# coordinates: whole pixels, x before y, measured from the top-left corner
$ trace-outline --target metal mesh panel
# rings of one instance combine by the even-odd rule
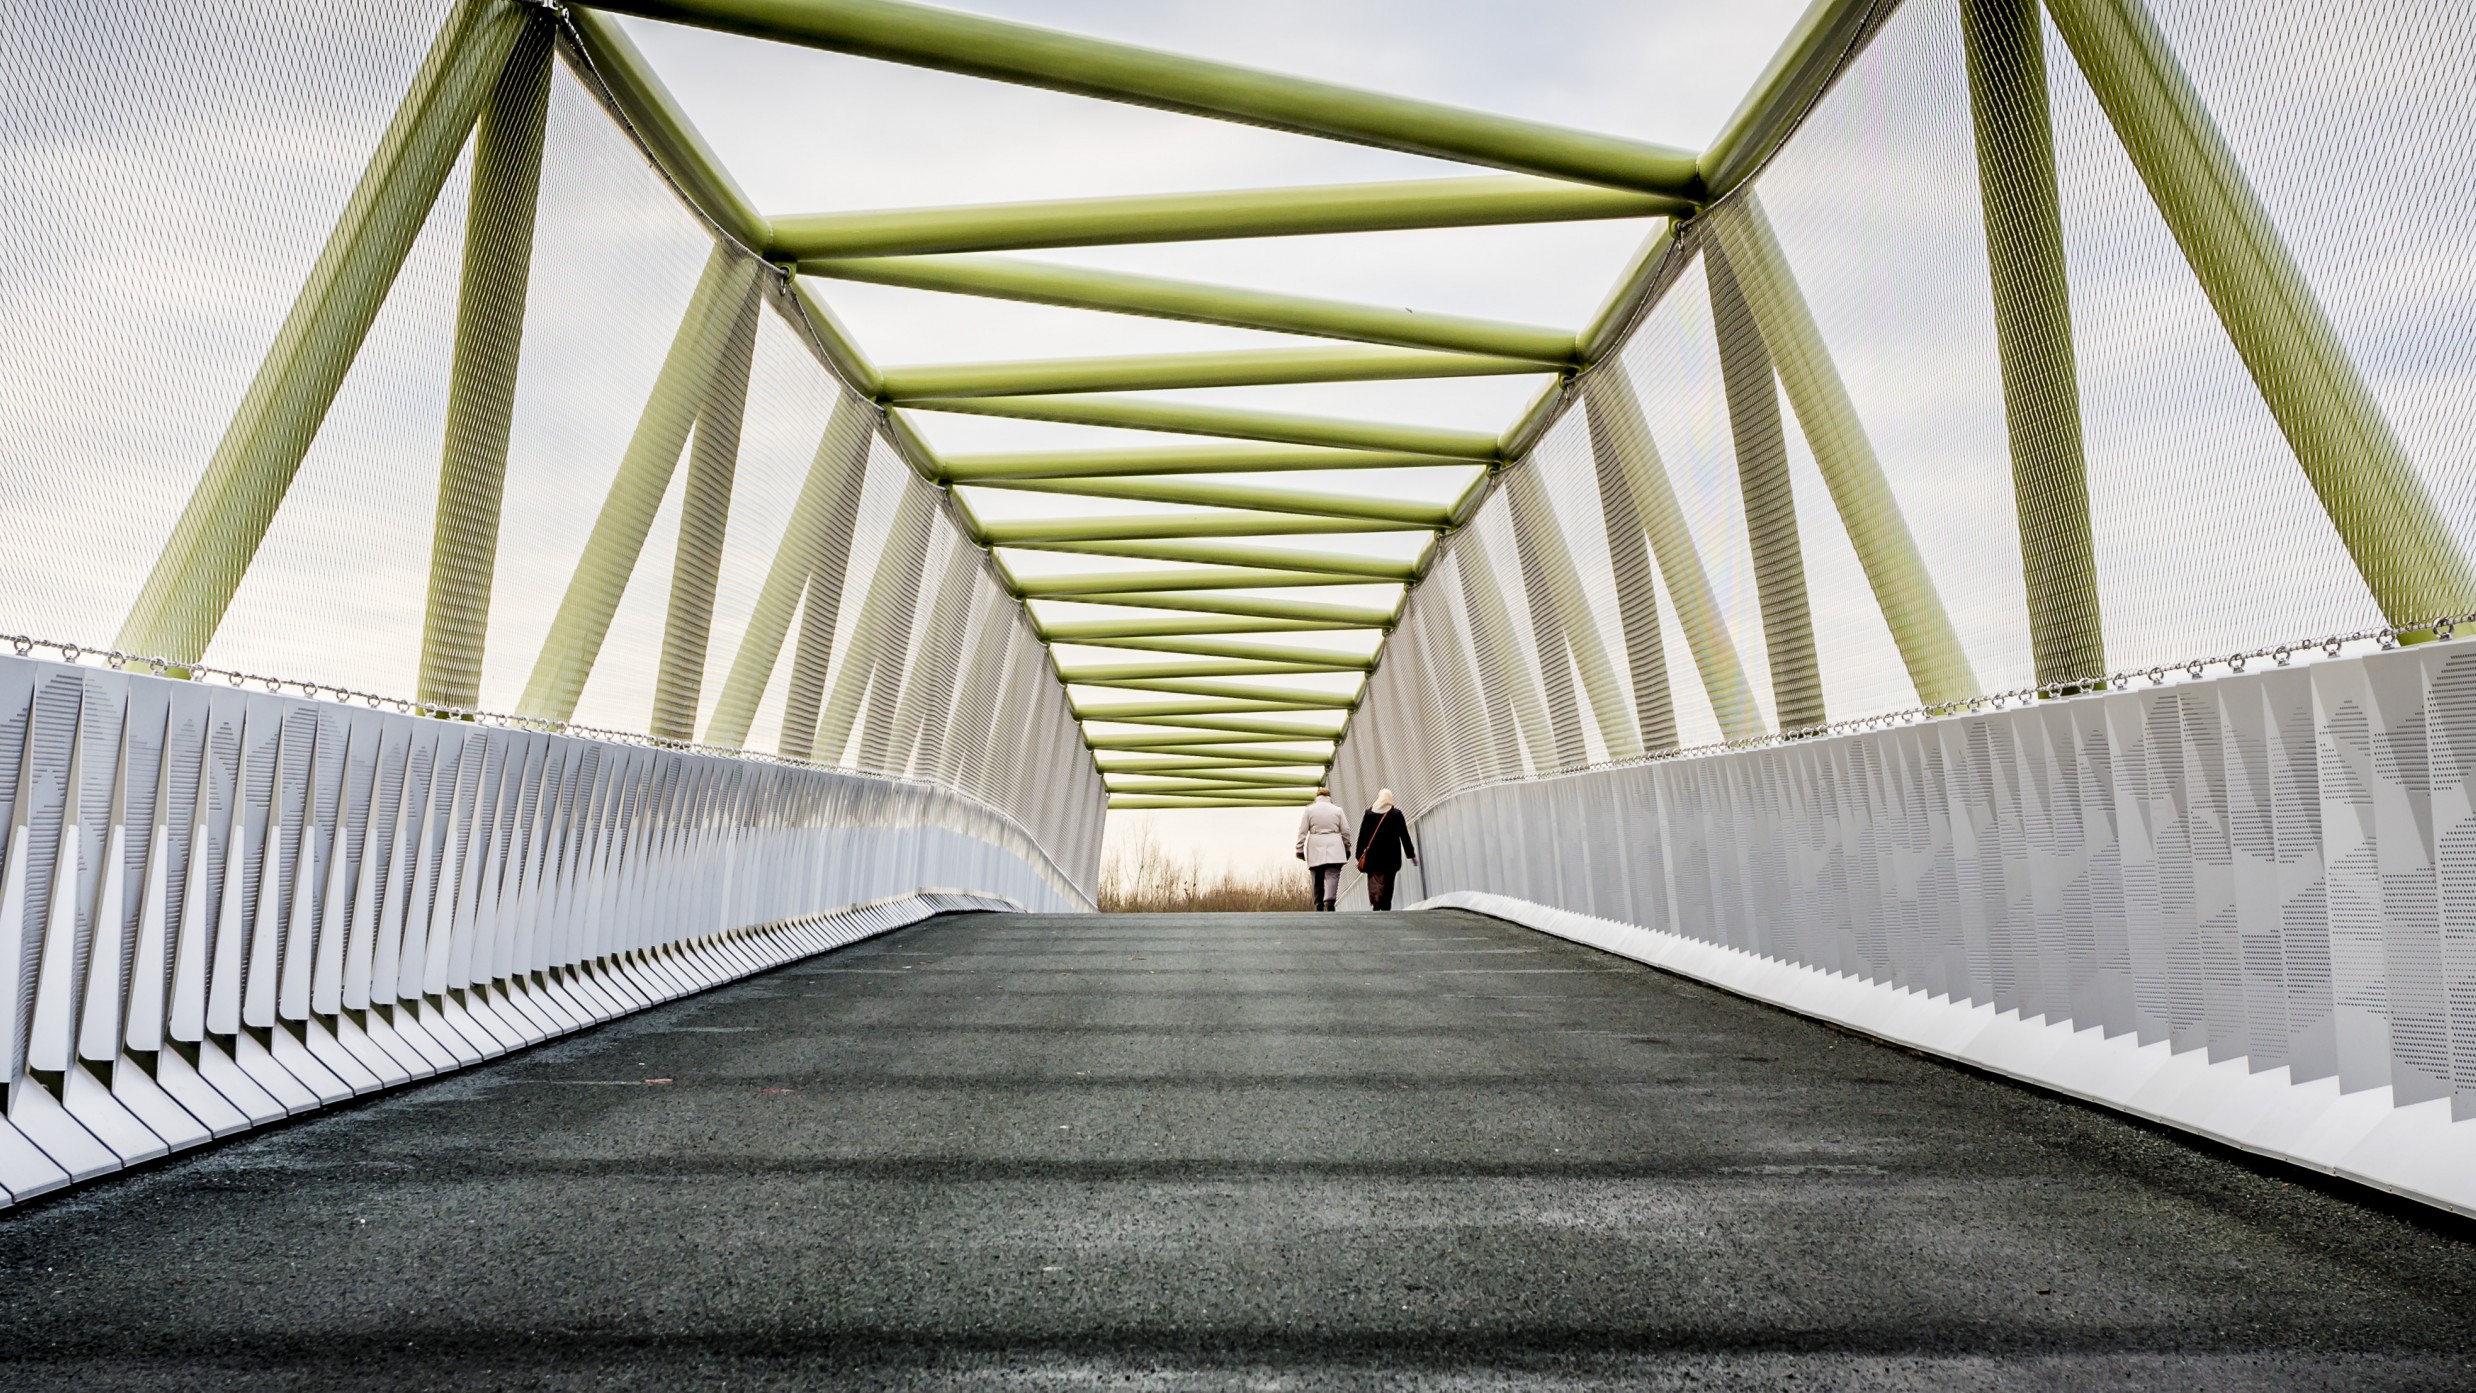
[[[783,278],[717,237],[655,170],[553,18],[530,7],[373,0],[302,13],[147,4],[71,19],[31,11],[0,22],[1,248],[9,334],[0,346],[0,509],[17,535],[60,540],[15,548],[0,574],[1,628],[50,640],[457,708],[796,754],[966,790],[1018,818],[1086,888],[1095,872],[1102,785],[1022,613],[952,515],[825,365]],[[810,751],[793,733],[832,727],[838,688],[854,696],[840,742]],[[919,556],[882,564],[906,496]],[[343,365],[323,390],[300,363]]]

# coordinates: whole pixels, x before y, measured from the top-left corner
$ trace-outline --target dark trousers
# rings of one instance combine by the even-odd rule
[[[1371,870],[1366,873],[1366,882],[1371,908],[1377,911],[1390,911],[1393,887],[1396,872]]]
[[[1342,863],[1327,864],[1310,867],[1312,890],[1317,910],[1331,910],[1335,908],[1341,884]]]

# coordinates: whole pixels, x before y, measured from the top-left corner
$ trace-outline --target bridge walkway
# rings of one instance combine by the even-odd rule
[[[1383,916],[946,917],[489,1066],[185,1157],[0,1218],[0,1386],[28,1388],[1497,1387],[2448,1387],[2476,1382],[2476,1245],[2463,1228],[2364,1202],[2089,1109],[1848,1035],[1494,920],[1448,912]]]

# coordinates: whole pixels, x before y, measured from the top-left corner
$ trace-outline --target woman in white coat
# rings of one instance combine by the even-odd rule
[[[1317,788],[1314,799],[1303,812],[1297,842],[1297,856],[1309,865],[1316,910],[1331,911],[1336,908],[1343,866],[1350,859],[1351,847],[1346,814],[1332,801],[1329,788]]]

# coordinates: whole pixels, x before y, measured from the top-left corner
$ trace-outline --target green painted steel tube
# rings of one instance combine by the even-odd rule
[[[1420,572],[1416,563],[1259,546],[1220,539],[1193,540],[1056,542],[1036,549],[1049,552],[1186,562],[1209,566],[1258,567],[1267,571],[1323,575],[1327,584],[1363,581],[1409,581]],[[1264,584],[1259,581],[1231,581],[1230,586]]]
[[[1690,199],[1698,197],[1702,186],[1693,155],[1643,142],[1353,88],[895,0],[618,0],[605,7],[653,18],[893,62],[1503,169]]]
[[[1592,448],[1627,485],[1671,601],[1725,740],[1757,738],[1764,732],[1761,716],[1719,603],[1661,457],[1626,375],[1619,370],[1594,373],[1585,380],[1584,394]]]
[[[2476,574],[2277,230],[2158,28],[2139,0],[2051,0],[2047,7],[2384,615],[2401,629],[2476,611]]]
[[[1294,741],[1334,741],[1340,737],[1341,726],[1333,725],[1318,729],[1301,727],[1290,721],[1255,720],[1246,717],[1189,712],[1182,714],[1145,715],[1111,715],[1092,719],[1172,730],[1220,732],[1230,737],[1262,737],[1273,740]]]
[[[1496,458],[1497,437],[1477,432],[1189,404],[1182,402],[1101,395],[1053,395],[1049,396],[915,399],[903,409],[1002,417],[1236,438],[1281,443],[1420,453],[1467,462],[1490,462]]]
[[[1150,449],[1080,450],[1010,454],[960,454],[943,456],[941,479],[954,484],[994,484],[1003,481],[1182,474],[1254,474],[1280,471],[1374,469],[1470,464],[1468,460],[1417,453],[1283,445],[1222,445],[1217,444]]]
[[[852,642],[821,711],[810,757],[839,764],[850,746],[853,727],[862,722],[864,702],[869,704],[872,716],[886,707],[883,694],[900,685],[902,653],[916,615],[936,501],[930,488],[914,484],[905,488],[889,524],[853,633]],[[863,724],[859,752],[864,760],[869,751],[871,731]],[[899,645],[891,636],[898,622],[906,641]]]
[[[1254,740],[1224,732],[1194,732],[1181,734],[1125,735],[1106,736],[1087,733],[1087,745],[1097,752],[1178,754],[1184,757],[1251,760],[1313,760],[1332,753],[1333,738],[1312,739]],[[1312,751],[1263,748],[1270,745],[1315,744],[1324,748]]]
[[[1373,343],[1520,359],[1556,368],[1574,363],[1574,336],[1555,329],[1409,311],[1001,257],[976,255],[880,258],[811,258],[796,263],[800,274],[916,289]]]
[[[1655,753],[1674,750],[1679,743],[1655,574],[1646,546],[1646,533],[1633,502],[1632,491],[1612,451],[1593,448],[1594,481],[1633,693],[1636,721],[1644,750]],[[1621,363],[1602,370],[1621,373]]]
[[[1509,740],[1517,733],[1537,768],[1548,768],[1554,745],[1532,666],[1521,661],[1509,613],[1496,582],[1495,568],[1479,531],[1472,529],[1456,534],[1455,568],[1474,651],[1481,692],[1499,736]],[[1516,774],[1524,772],[1517,768],[1500,772]]]
[[[1355,707],[1358,697],[1257,685],[1237,680],[1160,678],[1105,680],[1066,678],[1070,685],[1173,695],[1215,697],[1254,702],[1267,702],[1295,709],[1347,709]]]
[[[1715,245],[1705,248],[1704,263],[1759,602],[1778,727],[1785,732],[1809,730],[1827,722],[1775,369],[1724,252]]]
[[[1232,596],[1159,593],[1137,589],[1112,592],[1091,591],[1070,597],[1076,603],[1148,608],[1256,619],[1293,620],[1353,627],[1390,628],[1398,614],[1398,604],[1391,609],[1248,595]]]
[[[201,658],[245,574],[446,178],[528,22],[528,11],[509,0],[460,0],[430,47],[117,635],[116,649],[187,664]]]
[[[554,25],[544,16],[525,26],[478,118],[466,224],[454,354],[451,361],[417,691],[419,700],[431,706],[470,710],[478,707],[526,300],[550,85]]]
[[[1541,374],[1555,369],[1527,360],[1394,347],[1350,346],[889,367],[882,374],[884,400],[897,405],[942,398],[987,397]]]
[[[2041,689],[2070,690],[2107,672],[2089,505],[2058,188],[2044,62],[2044,30],[2038,0],[1962,0],[1961,12],[1986,239],[1997,327],[2035,673]]]
[[[1447,178],[775,216],[770,254],[776,258],[910,255],[1592,220],[1681,216],[1694,210],[1690,200],[1524,175],[1490,175]]]
[[[1979,684],[1817,326],[1759,203],[1749,192],[1713,210],[1706,221],[1719,240],[1762,336],[1923,705],[1946,706],[1979,696]]]
[[[1319,517],[1369,519],[1407,528],[1439,528],[1451,525],[1455,506],[1379,497],[1354,497],[1322,492],[1271,489],[1250,483],[1174,478],[1157,479],[1104,477],[1001,480],[968,485],[1013,491],[1214,507],[1244,508]],[[1381,491],[1382,481],[1370,481],[1370,487]]]
[[[1077,719],[1086,721],[1141,722],[1150,718],[1180,718],[1181,724],[1194,724],[1183,718],[1289,713],[1301,710],[1292,703],[1245,700],[1205,700],[1190,699],[1176,702],[1131,700],[1120,706],[1089,707],[1077,701],[1071,707]]]
[[[1163,606],[1152,596],[1156,591],[1171,599],[1180,590],[1208,590],[1317,587],[1356,583],[1364,578],[1325,571],[1300,571],[1239,566],[1198,566],[1191,569],[1135,572],[1118,571],[1081,575],[1021,577],[1008,572],[1011,586],[1022,597],[1072,600],[1076,602]],[[1244,611],[1232,605],[1214,605],[1207,612],[1256,612],[1264,602],[1248,599]]]
[[[1217,511],[1209,513],[1120,517],[974,521],[976,533],[984,545],[1037,549],[1072,543],[1298,535],[1392,534],[1406,530],[1401,523],[1374,519],[1319,517],[1286,512],[1268,513]]]
[[[726,538],[760,307],[753,278],[737,309],[700,401],[683,492],[679,536],[674,555],[671,591],[657,664],[652,712],[646,731],[655,738],[688,741],[694,738],[708,650],[714,599]]]
[[[518,707],[519,714],[552,722],[569,720],[594,665],[612,619],[667,489],[744,299],[753,289],[758,264],[718,244],[695,290],[544,642]]]
[[[1126,748],[1096,739],[1088,742],[1104,772],[1154,772],[1191,769],[1200,770],[1244,771],[1267,768],[1324,767],[1330,764],[1332,751],[1298,752],[1259,751],[1248,747],[1200,746],[1162,749]]]
[[[1273,662],[1199,658],[1188,661],[1089,665],[1059,663],[1061,680],[1080,683],[1092,683],[1171,678],[1277,676],[1365,672],[1364,667],[1311,662]]]
[[[866,406],[846,392],[838,396],[759,592],[705,734],[705,743],[730,747],[743,746],[804,591],[810,594],[810,608],[838,608],[843,573],[860,500],[868,451],[873,439]],[[803,664],[795,657],[794,691],[784,718],[786,733],[797,723],[801,729],[798,758],[806,757],[807,731],[813,731],[836,615],[822,616],[822,648]],[[805,722],[794,722],[790,712],[801,705],[800,688],[807,688]],[[809,591],[812,575],[829,578],[822,590]],[[803,650],[811,643],[803,626]]]
[[[1211,791],[1232,793],[1247,790],[1291,788],[1310,789],[1323,785],[1324,779],[1319,774],[1268,774],[1252,777],[1222,777],[1201,773],[1190,777],[1168,777],[1153,775],[1105,776],[1106,786],[1114,792],[1162,794]]]
[[[1376,663],[1373,657],[1333,652],[1305,646],[1219,640],[1207,637],[1152,638],[1134,637],[1073,639],[1056,636],[1044,629],[1042,634],[1052,642],[1077,642],[1091,646],[1134,651],[1199,655],[1261,661],[1311,664],[1328,671],[1371,671]]]
[[[1763,166],[1820,98],[1868,34],[1877,18],[1890,12],[1899,0],[1814,0],[1699,163],[1709,197],[1714,201],[1734,191]]]
[[[1245,796],[1227,795],[1216,797],[1185,797],[1161,795],[1112,795],[1106,805],[1111,810],[1192,810],[1239,807],[1278,806],[1304,806],[1312,801],[1312,795],[1305,790],[1292,793]]]
[[[1148,648],[1158,645],[1179,645],[1191,640],[1211,642],[1213,635],[1253,636],[1301,632],[1363,632],[1380,629],[1382,620],[1360,623],[1260,618],[1240,616],[1210,616],[1157,619],[1037,621],[1041,636],[1048,641]]]
[[[1632,759],[1642,754],[1642,740],[1592,614],[1571,551],[1534,465],[1514,470],[1507,484],[1517,542],[1541,580],[1541,588],[1554,613],[1554,620],[1583,683],[1604,748],[1612,759]]]
[[[599,79],[624,120],[664,174],[715,225],[749,251],[762,254],[771,241],[771,229],[693,125],[617,21],[593,9],[571,7],[565,12],[591,69]]]

